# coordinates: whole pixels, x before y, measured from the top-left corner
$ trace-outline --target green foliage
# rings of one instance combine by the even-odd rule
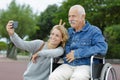
[[[97,0],[73,0],[75,1],[71,0],[65,0],[61,3],[63,4],[59,7],[58,7],[55,5],[48,6],[48,8],[43,12],[41,14],[38,19],[38,26],[40,27],[40,31],[39,29],[36,34],[38,34],[34,37],[42,39],[46,38],[49,33],[50,30],[53,25],[54,24],[58,24],[59,20],[62,19],[65,23],[66,21],[66,26],[67,28],[71,26],[69,24],[68,21],[68,12],[70,7],[76,4],[80,4],[81,5],[85,8],[86,12],[86,20],[87,20],[94,25],[95,25],[101,28],[102,31],[104,31],[104,28],[107,26],[115,24],[118,24],[120,19],[120,13],[119,15],[120,11],[119,9],[120,7],[120,0],[101,0],[103,1]],[[47,33],[44,33],[45,32]]]
[[[7,44],[4,42],[0,42],[0,50],[7,50]]]
[[[107,58],[120,58],[120,24],[118,25],[113,25],[109,27],[106,27],[104,33],[106,37],[107,41],[109,45],[108,51]]]
[[[99,26],[103,31],[105,27],[108,26],[115,24],[119,24],[120,16],[119,12],[120,14],[119,8],[120,10],[120,5],[116,5],[113,3],[116,3],[114,1],[110,2],[114,4],[114,5],[109,5],[105,4],[108,6],[103,6],[97,10],[100,12],[95,12],[91,14],[95,14],[90,18],[91,17],[87,18],[93,23],[98,26]]]
[[[27,35],[31,36],[32,35],[35,33],[37,25],[36,27],[36,23],[35,18],[36,17],[33,13],[29,5],[28,6],[24,5],[21,6],[16,4],[15,0],[13,0],[8,7],[8,9],[6,10],[2,10],[0,13],[0,33],[2,36],[3,37],[8,37],[8,35],[6,31],[6,28],[5,28],[8,21],[10,20],[14,20],[19,22],[18,27],[15,31],[23,38],[24,37]]]
[[[6,26],[9,20],[11,20],[18,21],[19,25],[18,23],[18,27],[19,28],[15,29],[15,31],[21,38],[24,38],[26,35],[31,36],[35,35],[36,30],[40,28],[36,25],[36,17],[37,17],[34,13],[33,15],[32,8],[28,5],[17,5],[15,1],[16,0],[13,0],[8,7],[8,9],[6,10],[1,10],[0,13],[0,33],[1,37],[6,37],[8,40],[6,41],[9,41],[9,38],[8,34],[6,30]],[[8,46],[7,53],[7,57],[11,58],[16,59],[17,51],[17,49],[10,41]]]
[[[68,18],[68,12],[70,7],[74,5],[78,4],[82,5],[85,9],[86,13],[86,20],[87,20],[92,24],[97,26],[100,27],[103,32],[104,32],[107,39],[108,40],[109,48],[107,56],[107,58],[120,58],[120,35],[119,31],[120,33],[120,27],[119,29],[120,25],[119,26],[120,22],[120,0],[73,0],[75,1],[71,0],[64,0],[64,2],[62,4],[58,9],[57,13],[55,14],[56,18],[52,20],[55,22],[58,22],[60,18],[61,19],[64,19],[62,20],[66,22],[66,27],[69,27]],[[112,24],[112,27],[108,27],[106,26],[111,26]],[[104,30],[105,28],[105,32]]]
[[[66,26],[69,27],[68,18],[68,11],[70,7],[76,4],[80,4],[81,5],[85,8],[86,14],[86,20],[87,20],[94,25],[95,25],[101,28],[102,30],[103,31],[105,27],[111,25],[115,24],[119,24],[120,16],[120,9],[119,11],[120,7],[120,0],[73,0],[75,1],[71,0],[64,0],[64,1],[60,7],[59,6],[58,12],[55,14],[56,18],[52,21],[56,22],[57,20],[57,23],[59,19],[64,19],[62,20],[66,22]]]
[[[76,4],[80,4],[81,5],[85,8],[86,12],[86,20],[87,20],[92,24],[97,26],[101,28],[105,35],[109,45],[109,48],[107,57],[110,58],[120,58],[120,27],[119,29],[120,19],[120,0],[64,0],[61,6],[59,7],[56,5],[49,5],[47,9],[38,16],[35,16],[32,12],[32,10],[28,4],[28,6],[24,5],[21,6],[16,4],[15,0],[13,0],[6,11],[4,10],[0,11],[0,37],[6,37],[9,39],[6,31],[5,28],[6,25],[9,20],[17,20],[19,23],[19,27],[15,30],[22,38],[26,36],[27,35],[29,35],[31,39],[39,38],[42,39],[47,40],[47,36],[48,36],[51,29],[55,24],[58,24],[60,19],[62,19],[65,23],[66,21],[66,26],[67,28],[70,26],[68,22],[68,12],[70,7]],[[36,24],[37,22],[37,26]],[[9,50],[11,50],[10,48]],[[107,27],[108,26],[110,27]]]
[[[32,36],[32,38],[46,39],[44,38],[48,37],[49,34],[52,27],[55,25],[52,20],[55,18],[54,14],[56,13],[57,9],[57,5],[49,5],[45,11],[41,13],[39,17],[38,18],[37,27],[38,25],[40,29],[38,30],[37,31],[36,35]]]
[[[70,26],[68,22],[68,12],[70,7],[76,4],[79,4],[80,1],[85,1],[83,0],[73,0],[75,1],[71,0],[64,0],[64,1],[60,7],[58,9],[55,15],[55,18],[53,19],[54,23],[58,23],[61,18],[66,24],[66,27],[69,27]]]
[[[17,54],[24,56],[29,56],[29,53],[25,51],[21,51],[21,52]]]

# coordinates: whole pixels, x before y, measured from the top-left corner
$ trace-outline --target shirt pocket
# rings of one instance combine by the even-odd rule
[[[91,46],[91,41],[93,40],[89,39],[81,39],[83,40],[79,40],[79,45],[82,46]]]

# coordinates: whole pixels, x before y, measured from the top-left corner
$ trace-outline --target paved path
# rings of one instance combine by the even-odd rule
[[[115,69],[117,76],[117,80],[120,80],[120,64],[113,64],[113,66]]]
[[[0,80],[23,80],[23,74],[26,68],[28,62],[26,61],[17,61],[9,59],[4,57],[0,57]]]
[[[17,61],[6,58],[2,56],[0,56],[0,80],[23,80],[23,74],[26,68],[28,61],[27,59],[29,58],[26,59],[22,59],[22,61],[20,56],[20,60]],[[113,66],[115,69],[117,73],[117,76],[118,80],[120,80],[120,64],[113,64]]]

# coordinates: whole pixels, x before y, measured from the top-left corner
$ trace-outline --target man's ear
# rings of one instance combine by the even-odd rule
[[[82,20],[85,20],[85,16],[87,15],[82,15]]]

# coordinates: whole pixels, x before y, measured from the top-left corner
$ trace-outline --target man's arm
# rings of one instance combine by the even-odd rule
[[[89,46],[91,47],[87,47],[80,49],[82,48],[74,50],[74,57],[76,58],[80,58],[89,57],[96,54],[105,55],[107,52],[108,46],[106,42],[105,43],[105,39],[102,34],[101,31],[96,31],[93,36],[92,43],[94,45]]]
[[[71,28],[68,29],[69,38],[67,42],[66,41],[65,50],[66,55],[67,54],[71,52],[70,46],[71,42],[71,38],[72,34]]]

